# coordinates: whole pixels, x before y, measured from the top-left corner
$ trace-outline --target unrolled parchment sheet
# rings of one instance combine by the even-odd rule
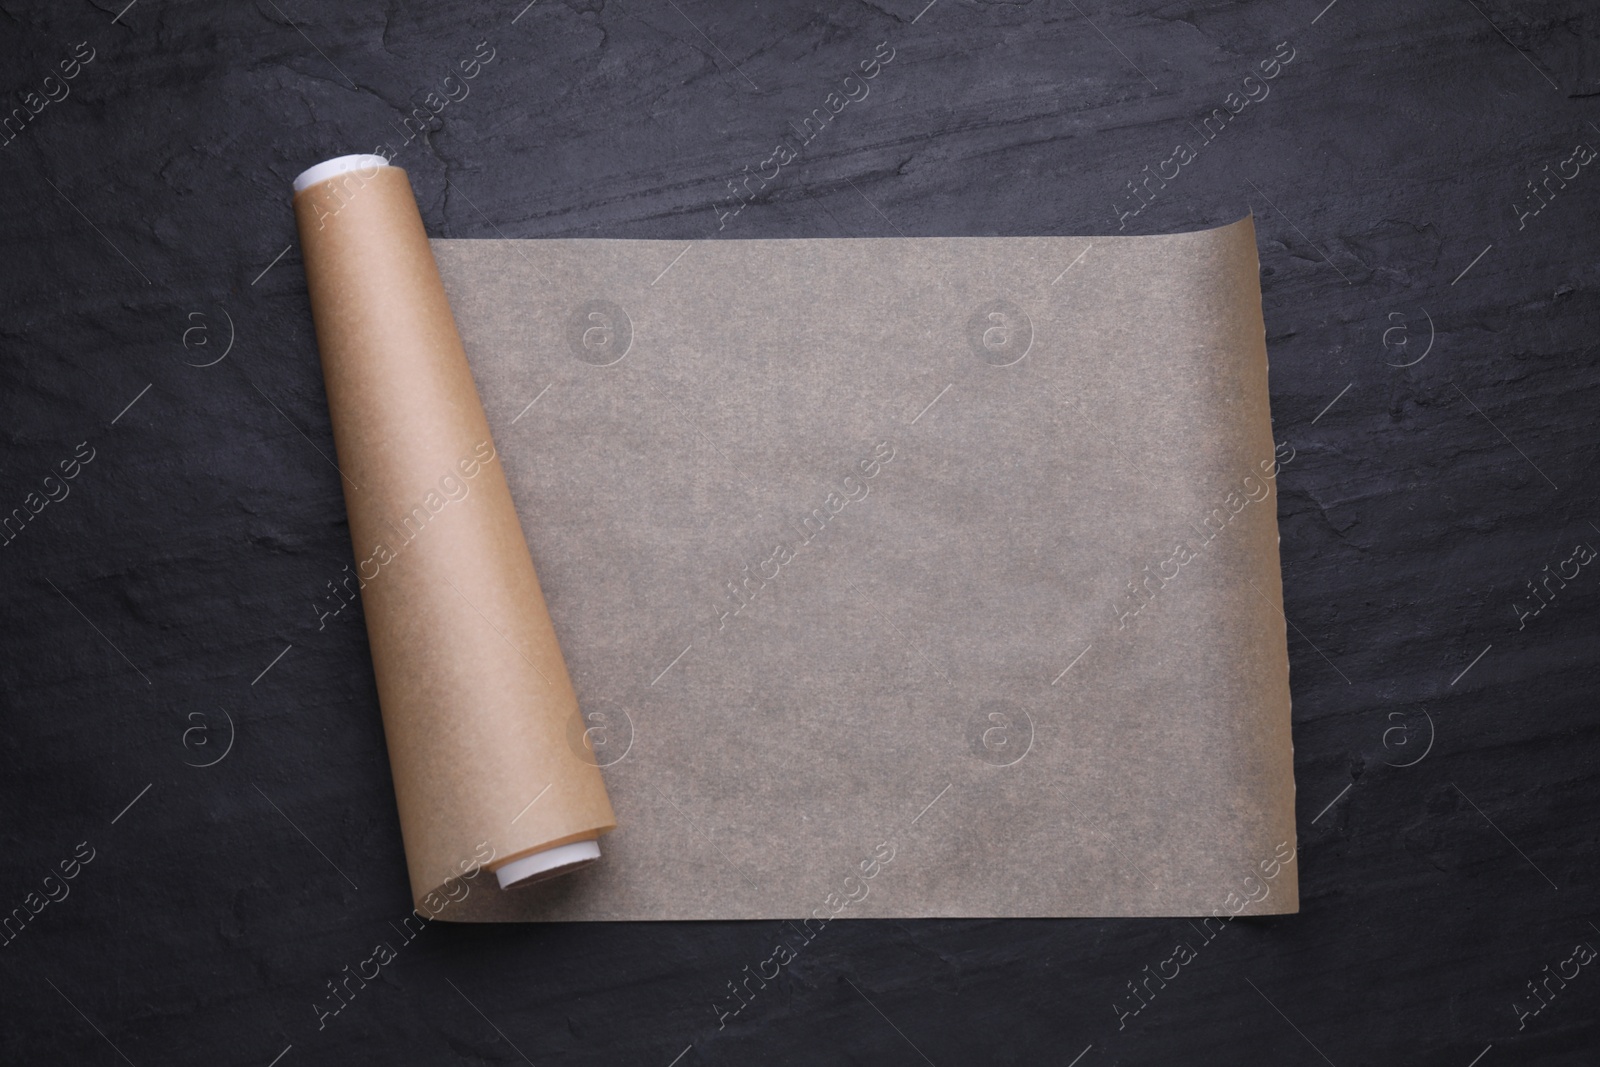
[[[660,242],[621,240],[435,240],[432,244],[583,713],[565,744],[601,766],[620,824],[598,865],[528,890],[474,895],[475,918],[548,920],[1261,914],[1298,910],[1290,710],[1277,540],[1275,476],[1293,452],[1273,447],[1254,228],[1250,221],[1176,236]],[[483,670],[498,644],[466,610],[455,620]],[[436,666],[456,678],[468,669],[440,654]]]
[[[363,601],[412,890],[419,914],[452,920],[473,919],[475,909],[502,892],[487,871],[499,871],[555,847],[596,840],[616,823],[597,766],[575,757],[565,741],[580,714],[507,486],[502,463],[466,363],[405,171],[375,164],[339,173],[296,194],[295,207],[356,561],[347,594]]]

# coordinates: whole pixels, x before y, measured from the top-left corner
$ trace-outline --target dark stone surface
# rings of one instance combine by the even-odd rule
[[[1584,966],[1520,1027],[1515,1006],[1584,939],[1600,947],[1595,888],[1599,567],[1588,566],[1520,627],[1530,581],[1600,538],[1594,422],[1600,391],[1599,163],[1585,166],[1535,215],[1527,185],[1600,136],[1600,21],[1592,4],[1438,0],[1178,4],[1036,3],[900,0],[813,6],[670,1],[323,5],[275,0],[222,4],[36,2],[0,4],[0,63],[9,105],[86,43],[95,56],[0,152],[7,208],[0,218],[0,509],[20,508],[82,441],[94,456],[0,551],[3,909],[21,908],[83,841],[94,858],[4,945],[0,1061],[44,1063],[300,1063],[1072,1063],[1593,1064],[1600,967]],[[1185,921],[837,922],[723,1029],[710,1008],[728,982],[770,955],[776,923],[428,928],[408,944],[394,930],[410,903],[362,622],[347,612],[319,630],[313,604],[351,555],[287,192],[299,169],[331,154],[388,144],[411,173],[435,235],[695,238],[717,233],[716,199],[884,40],[893,61],[720,237],[1117,233],[1130,182],[1187,143],[1196,155],[1120,233],[1168,232],[1258,216],[1277,437],[1296,448],[1279,503],[1295,704],[1302,914],[1230,925],[1121,1029],[1113,1004],[1195,930]],[[484,40],[495,56],[409,145],[399,121]],[[1294,60],[1208,144],[1196,127],[1286,40]],[[384,940],[399,956],[319,1031],[315,1004]]]

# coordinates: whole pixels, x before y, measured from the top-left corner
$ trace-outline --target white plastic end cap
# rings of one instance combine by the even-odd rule
[[[518,859],[495,870],[500,889],[506,889],[542,880],[597,861],[601,857],[598,841],[586,840],[555,847]]]
[[[352,154],[338,157],[324,161],[305,170],[293,182],[293,192],[298,193],[318,183],[351,171],[371,171],[377,168],[389,166],[388,162],[383,156],[366,154]]]

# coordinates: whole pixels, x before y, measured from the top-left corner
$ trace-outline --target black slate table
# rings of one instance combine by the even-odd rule
[[[672,0],[314,4],[307,1],[4,3],[0,243],[0,620],[3,1062],[111,1064],[488,1063],[908,1063],[1590,1065],[1600,1054],[1600,898],[1595,894],[1600,594],[1595,418],[1600,396],[1600,12],[1584,2],[1286,0],[1209,4],[856,0],[821,6]],[[836,922],[730,1020],[712,1007],[770,954],[776,922],[397,928],[411,906],[362,622],[357,612],[321,617],[325,589],[352,557],[287,191],[302,167],[340,152],[377,150],[409,170],[435,236],[699,238],[1167,233],[1257,216],[1276,437],[1293,449],[1279,503],[1294,702],[1301,914],[1235,922],[1209,939],[1186,920]],[[773,159],[782,136],[808,137],[793,160]]]

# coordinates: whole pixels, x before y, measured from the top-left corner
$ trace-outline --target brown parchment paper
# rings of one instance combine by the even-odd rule
[[[527,891],[475,895],[479,917],[513,920],[796,918],[811,932],[833,916],[1202,916],[1298,910],[1287,656],[1278,559],[1275,478],[1293,451],[1273,446],[1253,223],[1173,236],[664,242],[617,240],[437,240],[432,243],[583,710],[567,743],[601,763],[621,824],[596,867]],[[462,634],[484,629],[459,611]]]
[[[505,473],[459,341],[406,175],[398,168],[371,168],[312,186],[295,196],[295,207],[400,817],[413,896],[419,910],[444,919],[470,919],[477,904],[502,891],[486,871],[545,847],[598,837],[616,824],[597,766],[574,756],[565,739],[579,716],[573,690],[506,484]]]

